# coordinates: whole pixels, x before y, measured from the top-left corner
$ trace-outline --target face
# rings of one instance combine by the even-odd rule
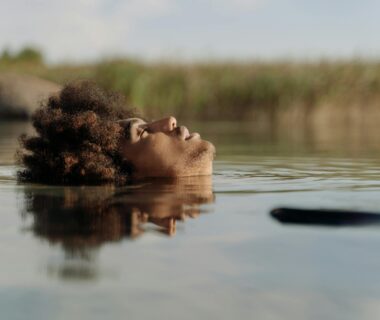
[[[216,148],[209,142],[201,139],[199,133],[190,133],[186,127],[177,125],[177,121],[173,116],[156,121],[148,122],[138,118],[134,118],[118,121],[124,127],[126,135],[121,147],[121,151],[123,158],[131,164],[133,169],[131,174],[135,177],[178,177],[204,175],[212,175],[212,162]]]

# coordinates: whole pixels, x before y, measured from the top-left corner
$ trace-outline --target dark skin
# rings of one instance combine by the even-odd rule
[[[215,147],[209,142],[201,139],[198,133],[190,133],[186,127],[177,125],[177,120],[172,116],[155,121],[147,122],[138,118],[120,120],[119,124],[123,126],[126,132],[125,141],[122,142],[121,151],[122,156],[132,165],[133,169],[132,175],[137,178],[148,177],[179,177],[208,175],[212,175],[212,163],[215,152]]]
[[[19,180],[56,184],[99,184],[113,182],[124,185],[130,178],[153,177],[178,177],[208,175],[212,175],[212,161],[216,149],[211,143],[201,139],[198,133],[190,134],[185,126],[178,126],[175,117],[164,118],[158,121],[149,122],[135,118],[135,112],[126,108],[125,99],[120,95],[105,91],[90,82],[75,82],[65,86],[60,93],[49,98],[33,116],[33,123],[37,135],[21,137],[21,148],[18,156],[24,168],[18,172]]]

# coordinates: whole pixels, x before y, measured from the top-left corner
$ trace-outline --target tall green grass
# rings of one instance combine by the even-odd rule
[[[371,105],[380,110],[380,62],[355,60],[347,61],[325,61],[310,63],[280,62],[266,63],[261,62],[223,63],[193,63],[189,64],[171,63],[144,63],[137,60],[119,59],[84,65],[47,65],[42,62],[37,64],[23,61],[4,61],[0,59],[0,71],[14,71],[34,74],[50,80],[62,83],[75,79],[92,79],[104,87],[125,93],[130,105],[142,109],[147,116],[156,117],[163,114],[174,114],[182,118],[192,119],[243,120],[265,115],[270,119],[281,113],[292,112],[298,113],[306,117],[321,106],[330,106],[330,111],[344,114],[348,105]]]

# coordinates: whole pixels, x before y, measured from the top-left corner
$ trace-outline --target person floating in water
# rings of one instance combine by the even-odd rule
[[[22,147],[19,152],[19,158],[23,168],[18,174],[21,180],[58,184],[95,184],[111,182],[124,183],[130,178],[157,177],[177,177],[203,175],[211,175],[215,148],[210,142],[201,139],[198,133],[190,133],[186,127],[178,125],[175,117],[169,117],[156,121],[148,122],[139,117],[134,110],[127,109],[124,97],[118,94],[105,91],[90,82],[75,82],[65,86],[57,96],[51,96],[33,116],[33,125],[38,135],[31,137],[23,135],[20,139]]]

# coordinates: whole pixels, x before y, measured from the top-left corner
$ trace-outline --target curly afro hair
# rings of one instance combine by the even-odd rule
[[[24,134],[20,138],[21,148],[19,152],[19,160],[25,168],[18,172],[19,180],[39,182],[51,184],[99,184],[107,182],[125,183],[131,169],[129,165],[122,160],[118,152],[121,139],[124,135],[124,129],[116,122],[118,120],[135,116],[135,112],[126,108],[125,98],[121,95],[103,90],[91,82],[86,81],[82,82],[76,82],[66,85],[58,95],[50,97],[33,116],[33,124],[38,136],[28,137]]]

